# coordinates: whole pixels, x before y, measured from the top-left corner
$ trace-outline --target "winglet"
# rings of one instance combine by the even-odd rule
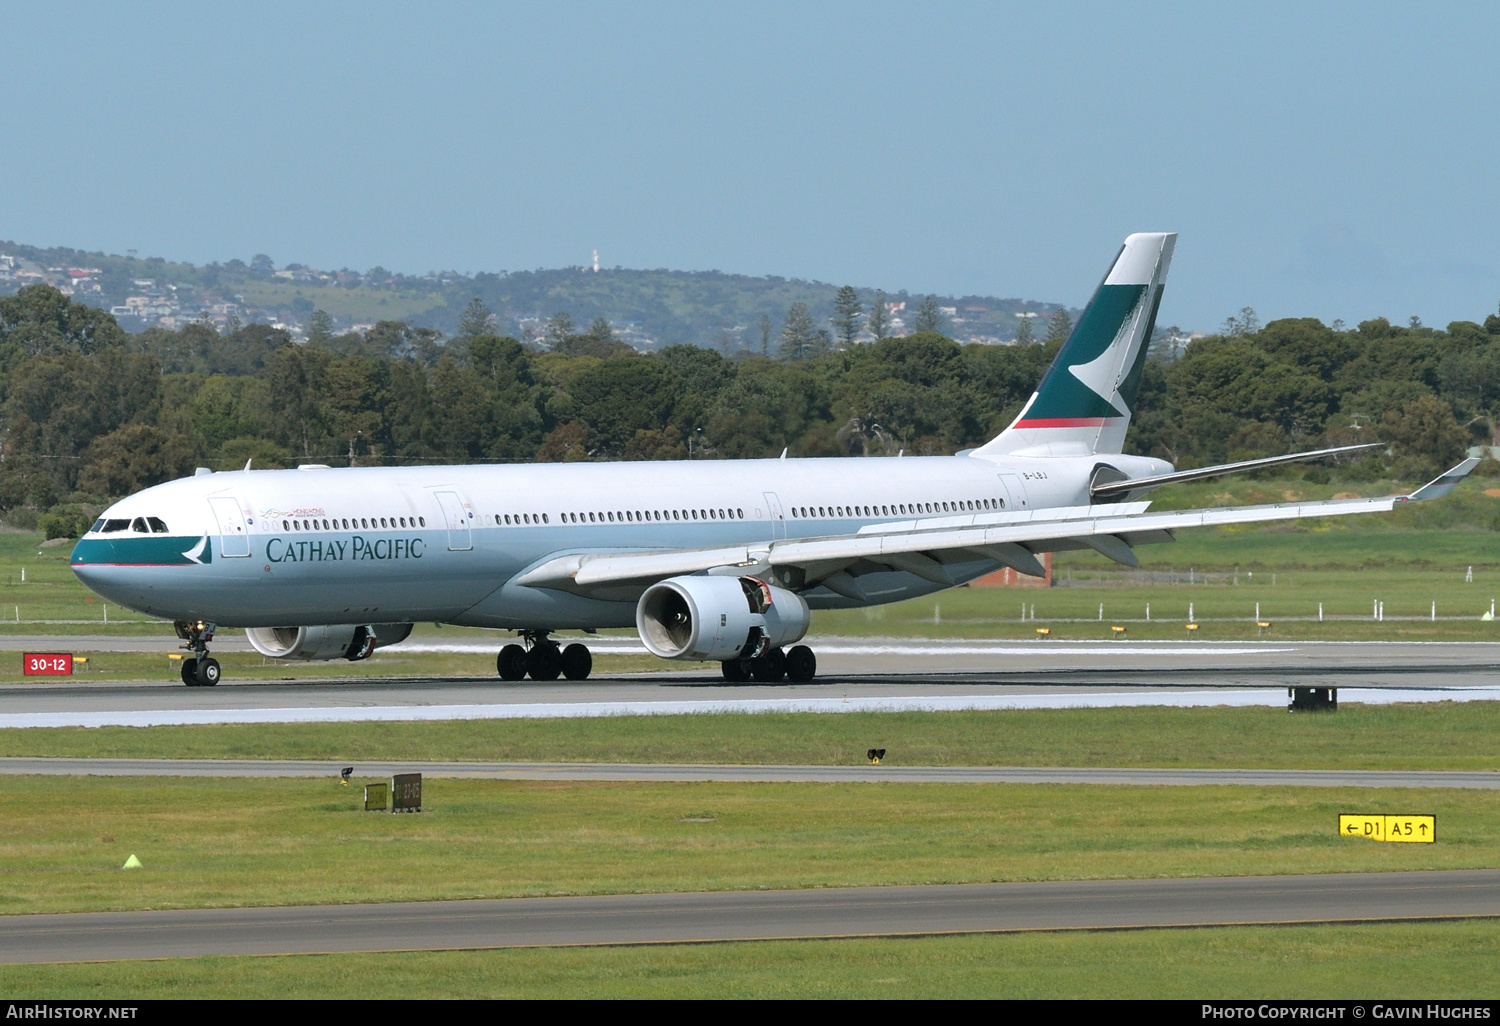
[[[1456,485],[1479,465],[1481,457],[1469,457],[1453,468],[1407,496],[1403,497],[1400,501],[1423,501],[1445,497],[1452,492]]]

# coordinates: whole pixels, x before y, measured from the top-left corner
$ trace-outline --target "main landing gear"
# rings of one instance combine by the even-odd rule
[[[786,653],[779,647],[771,649],[762,656],[745,659],[726,660],[722,664],[723,676],[728,682],[743,683],[752,680],[764,683],[774,683],[785,679],[795,683],[806,683],[812,681],[816,674],[816,656],[808,646],[798,645]]]
[[[549,631],[522,631],[522,636],[525,646],[514,644],[504,646],[497,656],[497,671],[502,680],[517,681],[529,676],[536,681],[555,680],[560,676],[573,680],[585,680],[592,670],[592,655],[584,644],[575,643],[562,648],[548,636]]]
[[[215,623],[205,621],[185,622],[178,621],[174,624],[177,634],[185,643],[182,647],[193,652],[194,656],[183,658],[181,662],[181,678],[186,686],[213,686],[219,683],[221,676],[220,664],[208,654],[207,643],[212,640],[216,627]]]

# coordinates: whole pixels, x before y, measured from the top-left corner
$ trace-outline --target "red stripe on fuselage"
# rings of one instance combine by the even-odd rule
[[[207,565],[200,563],[130,563],[108,562],[81,562],[69,564],[74,567],[96,567],[100,566],[111,567],[173,567]]]
[[[1106,424],[1108,420],[1120,418],[1086,417],[1084,418],[1044,418],[1020,420],[1015,423],[1014,427],[1019,429],[1032,428],[1100,427]]]

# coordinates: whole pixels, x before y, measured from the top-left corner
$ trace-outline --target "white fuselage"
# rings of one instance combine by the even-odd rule
[[[634,624],[634,602],[613,601],[511,583],[526,570],[560,554],[670,550],[854,534],[870,525],[1088,504],[1088,481],[1102,462],[1136,478],[1171,469],[1160,460],[1116,455],[1060,458],[960,457],[547,464],[248,471],[199,475],[150,488],[113,505],[74,550],[73,569],[86,585],[109,600],[164,618],[242,627],[429,621],[495,628],[538,629],[626,627]],[[888,571],[863,578],[865,603],[818,587],[803,595],[813,609],[897,601],[944,587],[911,574]],[[956,580],[969,580],[999,566],[986,559],[954,568]]]

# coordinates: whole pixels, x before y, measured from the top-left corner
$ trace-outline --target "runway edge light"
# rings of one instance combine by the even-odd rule
[[[1338,832],[1341,837],[1353,837],[1381,841],[1401,843],[1436,843],[1436,815],[1412,814],[1340,814],[1338,821]]]

